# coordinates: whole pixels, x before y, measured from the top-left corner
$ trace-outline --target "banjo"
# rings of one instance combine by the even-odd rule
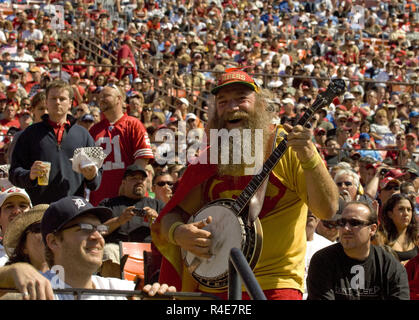
[[[228,267],[229,255],[232,248],[240,248],[251,269],[254,269],[259,259],[262,249],[263,235],[261,223],[257,216],[259,211],[254,218],[249,212],[249,203],[263,184],[267,182],[267,178],[287,149],[287,138],[285,134],[281,134],[282,139],[265,162],[259,174],[254,175],[246,187],[236,199],[217,199],[207,204],[196,213],[190,217],[188,223],[192,223],[205,220],[212,215],[212,222],[202,228],[212,233],[212,243],[210,249],[212,257],[208,259],[201,258],[182,248],[182,256],[186,266],[194,279],[204,286],[210,288],[225,288],[228,284]],[[313,104],[302,116],[296,124],[306,126],[313,115],[319,109],[330,104],[335,97],[341,95],[345,90],[345,82],[341,79],[333,79],[324,93],[319,94]]]

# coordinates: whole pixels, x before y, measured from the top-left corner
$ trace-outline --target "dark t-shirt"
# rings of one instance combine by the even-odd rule
[[[345,253],[341,244],[337,243],[320,250],[314,254],[310,262],[307,279],[308,299],[311,300],[389,300],[394,299],[409,300],[409,288],[406,270],[396,258],[382,248],[377,246],[371,245],[370,253],[367,259],[363,261],[359,261],[348,257]]]
[[[410,260],[418,255],[418,248],[416,245],[414,248],[408,251],[394,251],[398,257],[401,262]]]
[[[134,216],[132,219],[114,231],[109,235],[105,237],[106,243],[119,243],[119,241],[130,242],[151,242],[149,223],[144,221],[142,217]],[[123,196],[119,196],[117,197],[105,199],[99,203],[99,206],[104,206],[110,208],[113,213],[113,217],[119,217],[125,209],[130,206],[134,206],[139,209],[145,207],[149,207],[156,210],[158,214],[164,206],[163,202],[159,200],[146,197],[139,200],[133,199]]]

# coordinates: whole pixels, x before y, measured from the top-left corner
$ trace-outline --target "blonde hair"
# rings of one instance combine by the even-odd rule
[[[374,119],[377,116],[383,115],[385,116],[385,120],[384,122],[386,126],[388,126],[388,122],[387,113],[385,109],[379,109],[375,114]]]

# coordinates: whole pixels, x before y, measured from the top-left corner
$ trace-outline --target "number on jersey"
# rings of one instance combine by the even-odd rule
[[[119,139],[119,135],[115,135],[112,139],[111,141],[109,137],[101,137],[97,140],[95,144],[98,146],[100,146],[104,149],[104,153],[108,156],[105,160],[110,160],[109,157],[109,153],[110,155],[113,151],[113,162],[111,161],[105,161],[103,165],[103,170],[107,170],[124,169],[125,165],[122,159],[121,155]]]

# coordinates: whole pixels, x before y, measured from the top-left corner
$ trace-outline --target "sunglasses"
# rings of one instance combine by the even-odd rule
[[[343,185],[343,184],[348,187],[353,185],[353,183],[348,181],[343,181],[345,182],[338,182],[336,183],[338,187],[342,187]]]
[[[80,223],[72,225],[62,229],[60,230],[66,230],[71,228],[78,227],[80,231],[89,235],[97,230],[102,236],[107,234],[109,230],[109,228],[107,225],[99,224],[100,225],[95,225],[88,223]]]
[[[22,103],[22,106],[30,106],[30,103]]]
[[[166,185],[166,184],[170,187],[171,187],[175,184],[173,182],[169,181],[160,181],[156,183],[157,186],[162,187]]]
[[[387,186],[383,189],[388,191],[392,190],[396,191],[400,190],[400,187],[398,185],[389,185]]]
[[[348,223],[350,227],[353,228],[364,226],[367,226],[372,224],[374,224],[368,221],[365,221],[352,218],[350,219],[341,218],[336,221],[337,228],[338,227],[344,228]]]
[[[144,108],[143,111],[152,111],[152,109],[147,107],[148,108]]]
[[[26,232],[36,233],[40,233],[41,231],[41,223],[39,222],[35,222],[37,223],[32,223],[31,225],[27,227]]]
[[[324,227],[330,230],[331,229],[333,229],[337,228],[337,225],[335,221],[328,221],[322,220],[322,223]]]

